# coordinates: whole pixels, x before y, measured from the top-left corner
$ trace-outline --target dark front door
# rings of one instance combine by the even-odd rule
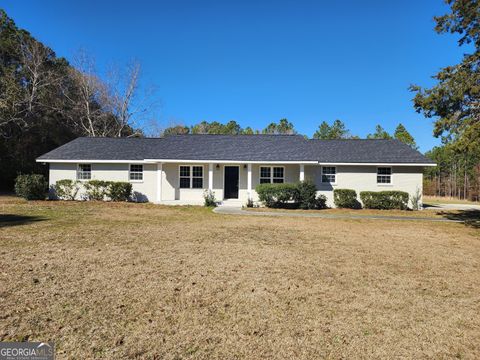
[[[227,199],[234,198],[238,199],[239,181],[239,167],[235,166],[225,166],[224,183],[224,198]]]

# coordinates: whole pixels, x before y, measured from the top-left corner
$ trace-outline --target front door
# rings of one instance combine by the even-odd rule
[[[224,199],[238,199],[239,183],[239,166],[225,166],[224,181]]]

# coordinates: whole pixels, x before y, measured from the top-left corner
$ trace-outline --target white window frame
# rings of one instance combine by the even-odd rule
[[[135,182],[140,183],[144,181],[144,164],[132,163],[128,165],[128,178],[130,182]],[[139,171],[132,171],[131,169],[132,165],[135,166],[141,166],[143,170]],[[132,179],[132,174],[141,174],[141,179]]]
[[[335,166],[328,166],[330,165],[323,166],[322,164],[321,169],[321,183],[326,184],[336,185],[337,181],[337,167]],[[324,173],[324,168],[334,168],[335,170],[335,174],[328,173]],[[324,181],[324,175],[327,176],[334,176],[334,181]]]
[[[261,179],[267,179],[267,177],[262,177],[261,174],[261,169],[264,168],[270,168],[270,178],[269,176],[270,183],[274,183],[272,179],[282,179],[282,182],[280,183],[285,183],[285,166],[277,166],[279,165],[269,166],[262,165],[260,166],[259,167],[259,184],[261,184]],[[282,168],[283,170],[283,177],[279,178],[280,177],[274,177],[274,168]],[[280,182],[275,182],[275,183],[279,183]]]
[[[182,165],[184,164],[178,166],[178,188],[183,190],[187,189],[198,190],[204,190],[205,188],[205,169],[204,165],[197,165],[199,164],[193,165]],[[181,178],[186,178],[186,176],[180,176],[181,170],[179,170],[183,167],[187,167],[190,168],[189,179],[189,186],[188,188],[184,187],[180,187]],[[193,188],[193,179],[196,178],[201,178],[202,180],[202,187],[200,188]],[[202,175],[201,177],[197,176],[193,176],[193,168],[195,167],[201,167],[202,169]]]
[[[92,179],[92,164],[88,163],[79,163],[78,165],[77,163],[76,179],[79,181],[88,181]],[[80,167],[86,165],[90,166],[90,172],[89,170],[90,175],[89,178],[85,178],[84,179],[83,174],[88,173],[85,171],[80,169]],[[82,174],[82,176],[79,175]]]
[[[379,186],[392,186],[393,184],[393,167],[389,166],[377,166],[376,171],[376,184]],[[387,183],[378,182],[378,176],[390,177],[390,181],[391,182]],[[380,168],[386,168],[390,169],[390,174],[388,175],[383,174],[379,175],[378,172]]]

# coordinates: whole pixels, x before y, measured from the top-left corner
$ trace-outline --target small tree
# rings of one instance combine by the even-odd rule
[[[410,197],[410,201],[412,205],[412,210],[420,210],[422,206],[422,195],[419,188],[417,186],[416,190],[415,194],[414,194]]]
[[[15,184],[15,193],[19,196],[24,198],[27,200],[45,200],[48,185],[46,180],[44,176],[40,174],[30,174],[28,175],[20,175],[16,177]]]
[[[394,138],[408,145],[414,149],[418,148],[415,141],[413,137],[401,123],[400,123],[395,130],[394,134]]]
[[[326,140],[333,139],[345,139],[350,137],[350,133],[346,126],[342,121],[337,119],[333,123],[331,127],[327,122],[323,121],[316,132],[314,133],[313,138],[318,139]]]
[[[376,125],[375,132],[375,133],[367,135],[367,139],[392,139],[392,136],[380,125]]]

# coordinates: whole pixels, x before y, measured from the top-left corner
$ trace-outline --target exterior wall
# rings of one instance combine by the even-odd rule
[[[376,184],[377,168],[374,166],[336,166],[336,184],[321,183],[321,165],[305,165],[305,178],[313,181],[319,189],[318,193],[326,195],[328,205],[333,207],[333,188],[347,188],[356,190],[358,194],[363,191],[402,190],[413,196],[418,188],[422,193],[423,167],[414,167],[396,166],[392,167],[392,184]],[[209,167],[207,163],[203,164],[163,163],[161,177],[161,202],[168,202],[177,200],[183,203],[203,204],[203,194],[209,183]],[[225,166],[239,166],[239,202],[246,203],[248,198],[247,182],[248,176],[247,166],[243,164],[218,164],[213,164],[213,190],[218,201],[223,200],[224,176]],[[131,181],[135,197],[139,201],[157,202],[157,189],[158,177],[157,164],[144,164],[143,181]],[[116,164],[92,163],[92,179],[100,180],[129,181],[129,163]],[[180,165],[203,165],[203,189],[179,189],[179,169]],[[49,182],[51,186],[61,179],[76,179],[77,163],[50,163],[50,171]],[[296,164],[276,165],[283,166],[285,170],[285,182],[295,182],[299,180],[300,165]],[[260,166],[274,166],[270,165],[252,164],[252,197],[254,201],[259,201],[255,188],[259,183]],[[78,198],[82,197],[81,191]]]
[[[333,200],[333,191],[335,188],[342,189],[355,189],[359,198],[360,191],[379,191],[396,190],[408,192],[412,197],[418,189],[422,195],[423,189],[423,168],[411,166],[392,166],[392,180],[391,184],[377,184],[377,166],[364,166],[354,165],[336,166],[336,184],[321,183],[321,166],[314,166],[305,166],[305,178],[314,181],[319,190],[318,193],[327,196],[327,206],[334,207]]]
[[[205,189],[208,189],[209,179],[209,164],[168,163],[164,163],[162,167],[162,180],[161,201],[170,201],[179,200],[183,202],[190,202],[194,203],[203,202],[203,196]],[[224,172],[226,166],[234,166],[239,167],[239,196],[238,200],[243,203],[246,203],[248,198],[248,169],[246,164],[217,164],[213,164],[213,189],[216,199],[220,201],[224,199]],[[204,169],[203,174],[204,174],[203,181],[204,189],[179,189],[179,167],[184,165],[194,165],[198,166],[202,165]],[[299,165],[277,165],[285,167],[285,182],[296,182],[299,178]],[[255,202],[259,199],[254,189],[259,183],[260,166],[269,166],[268,165],[252,164],[252,197]]]
[[[156,164],[143,164],[143,181],[131,181],[134,197],[139,201],[155,201],[156,191]],[[121,181],[129,182],[129,168],[130,164],[119,164],[91,163],[92,173],[92,180],[98,180]],[[76,180],[77,168],[78,164],[72,163],[50,163],[49,182],[50,187],[55,184],[57,180],[66,179]],[[84,196],[85,192],[82,188],[76,196],[81,200]]]

